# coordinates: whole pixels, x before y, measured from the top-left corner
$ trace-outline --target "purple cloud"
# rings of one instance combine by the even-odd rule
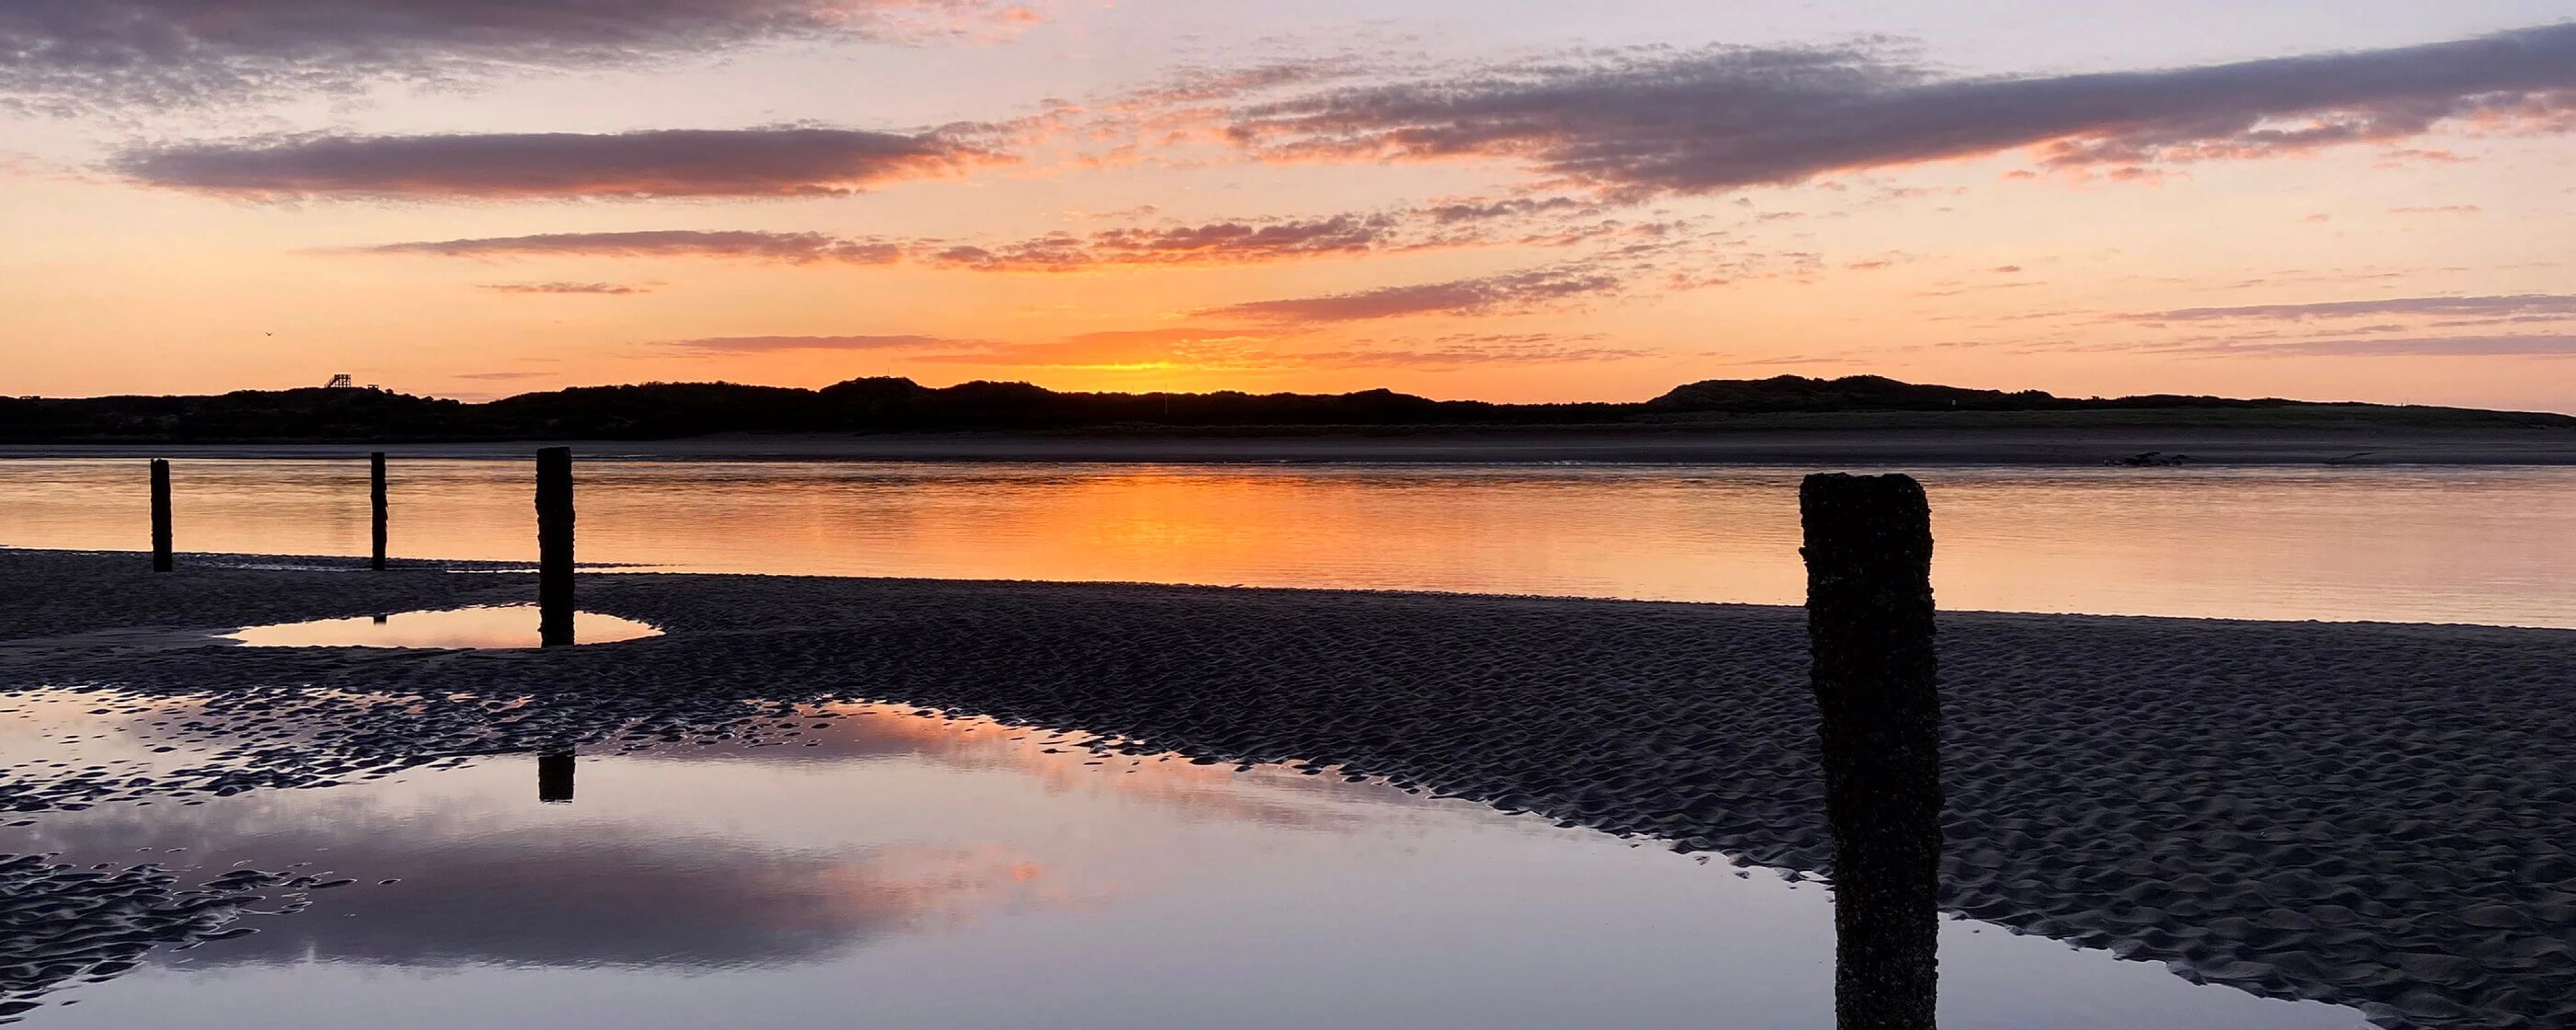
[[[1957,78],[1893,60],[1871,47],[1654,49],[1513,64],[1381,84],[1329,87],[1267,100],[1242,99],[1224,115],[1231,139],[1258,156],[1283,160],[1508,159],[1562,179],[1616,193],[1706,192],[1803,180],[1829,173],[2039,148],[2044,162],[2064,166],[2113,165],[2131,175],[2141,163],[2285,154],[2354,142],[2403,140],[2470,117],[2560,131],[2576,128],[2576,22],[2427,45],[2146,71],[2048,76]]]
[[[1214,255],[1243,255],[1265,257],[1368,250],[1390,238],[1396,223],[1391,217],[1342,215],[1326,219],[1255,224],[1233,221],[1155,229],[1141,228],[1113,229],[1093,235],[1094,250],[1151,261],[1171,259],[1195,260]]]
[[[991,247],[964,245],[935,248],[927,256],[933,263],[988,271],[1069,271],[1101,265],[1215,265],[1269,262],[1317,256],[1360,254],[1398,242],[1402,226],[1394,215],[1343,215],[1311,220],[1231,220],[1203,224],[1108,229],[1083,236],[1061,233]]]
[[[1632,223],[1598,216],[1601,208],[1558,198],[1537,201],[1465,202],[1431,207],[1313,217],[1236,218],[1196,224],[1118,227],[1081,234],[1060,232],[1008,242],[968,243],[931,239],[852,239],[811,232],[661,230],[404,242],[361,248],[366,253],[482,257],[558,255],[626,257],[683,256],[782,261],[887,264],[908,259],[939,267],[980,271],[1031,272],[1077,271],[1105,266],[1222,266],[1505,242],[1534,246],[1569,247],[1621,238],[1658,239],[1672,234],[1682,223],[1666,221]]]
[[[1512,198],[1495,201],[1463,201],[1438,204],[1424,209],[1424,213],[1440,224],[1476,223],[1497,219],[1521,218],[1544,213],[1567,212],[1578,214],[1595,214],[1603,210],[1601,205],[1562,196],[1542,198]]]
[[[2548,334],[2544,335],[2522,335],[2309,340],[2274,343],[2216,344],[2194,349],[2242,355],[2372,357],[2420,356],[2461,357],[2576,357],[2576,335]]]
[[[1202,316],[1292,322],[1338,322],[1424,314],[1485,314],[1536,307],[1583,296],[1613,292],[1623,284],[1618,276],[1577,267],[1561,267],[1499,274],[1427,284],[1389,287],[1313,297],[1259,301],[1202,309],[1191,313]]]
[[[902,246],[880,241],[843,239],[819,233],[784,233],[749,231],[654,230],[625,232],[543,234],[517,237],[477,238],[396,243],[363,248],[364,253],[486,258],[549,256],[642,258],[671,257],[750,259],[798,264],[821,262],[882,265],[902,259]]]
[[[2125,319],[2139,321],[2204,321],[2250,319],[2283,320],[2404,315],[2498,318],[2525,316],[2555,316],[2576,317],[2576,295],[2523,294],[2490,296],[2397,298],[2296,304],[2282,304],[2192,308],[2125,315]]]
[[[144,185],[258,199],[341,198],[496,200],[567,198],[838,196],[890,181],[951,175],[1010,158],[936,132],[909,134],[799,127],[737,130],[658,130],[599,135],[565,133],[397,136],[314,135],[159,146],[127,151],[111,163],[113,170]]]
[[[102,102],[172,106],[306,90],[351,91],[377,81],[426,81],[548,67],[578,67],[680,57],[765,41],[829,38],[915,39],[964,31],[972,26],[1015,27],[1035,18],[1026,7],[983,0],[8,0],[0,15],[0,103],[68,114]]]
[[[1537,365],[1626,360],[1658,356],[1658,352],[1643,348],[1573,347],[1550,343],[1526,343],[1518,344],[1447,344],[1424,348],[1357,349],[1297,355],[1304,365],[1334,368],[1372,368],[1399,367],[1428,369],[1457,368],[1488,365]]]

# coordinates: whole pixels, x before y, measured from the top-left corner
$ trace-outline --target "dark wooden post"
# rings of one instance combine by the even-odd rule
[[[387,569],[388,515],[388,497],[385,452],[370,453],[372,526],[372,569],[380,571]]]
[[[170,469],[167,459],[151,459],[150,464],[150,501],[153,569],[157,572],[168,572],[173,570],[172,547],[172,523]]]
[[[573,645],[574,510],[571,455],[569,447],[549,447],[538,450],[536,502],[538,520],[541,627],[541,646]]]
[[[1941,790],[1929,507],[1921,487],[1909,476],[1824,474],[1806,477],[1800,492],[1808,582],[1811,680],[1818,707],[1828,813],[1833,832],[1837,938],[1836,1005],[1841,1030],[1930,1030],[1936,1023]]]
[[[542,753],[538,756],[539,800],[544,803],[571,803],[574,799],[574,754],[568,752]]]

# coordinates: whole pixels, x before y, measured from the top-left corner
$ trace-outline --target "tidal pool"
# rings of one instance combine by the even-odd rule
[[[481,756],[338,786],[48,812],[0,831],[0,853],[43,853],[80,866],[158,861],[192,884],[238,869],[286,870],[350,884],[311,892],[309,909],[240,920],[258,933],[167,951],[102,982],[65,982],[24,1015],[32,1027],[379,1028],[940,1027],[1812,1027],[1832,1025],[1833,920],[1826,887],[1470,804],[1282,768],[1200,765],[1167,756],[1095,755],[1064,735],[873,704],[817,708],[800,734],[765,746],[692,742],[576,757],[570,782],[546,783],[536,755]],[[1941,1021],[1948,1028],[2360,1030],[2353,1010],[2192,985],[2161,968],[1966,921],[1943,923]],[[140,728],[185,702],[100,716],[98,693],[21,700],[0,730],[13,755],[125,769],[187,758],[153,753]]]
[[[531,648],[540,646],[538,605],[520,604],[426,610],[247,627],[221,635],[218,639],[259,647],[341,647],[479,649]],[[574,636],[577,644],[602,644],[660,635],[661,629],[646,623],[582,610],[574,614]]]

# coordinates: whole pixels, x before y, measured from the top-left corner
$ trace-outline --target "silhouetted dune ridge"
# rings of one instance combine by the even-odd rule
[[[2194,412],[2203,425],[2212,413],[2262,425],[2263,413],[2312,423],[2319,416],[2370,424],[2464,427],[2576,427],[2571,416],[2466,409],[2168,395],[2065,399],[2039,390],[2002,391],[1907,383],[1874,375],[1823,379],[1786,375],[1757,380],[1708,380],[1680,386],[1650,401],[1522,404],[1433,399],[1381,389],[1335,394],[1062,392],[1020,382],[975,381],[934,389],[897,376],[852,379],[816,390],[716,382],[577,387],[472,403],[369,388],[308,388],[195,396],[114,396],[90,398],[0,398],[0,442],[440,441],[557,438],[652,440],[719,434],[966,432],[1102,433],[1621,427],[1673,429],[1751,427],[1767,417],[1866,416],[1870,413]]]

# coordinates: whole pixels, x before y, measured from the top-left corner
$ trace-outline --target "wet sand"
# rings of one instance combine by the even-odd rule
[[[1264,463],[1407,463],[1976,464],[2096,466],[2151,452],[2205,464],[2312,465],[2361,464],[2576,465],[2576,430],[2545,427],[2436,428],[2322,425],[2310,428],[2092,424],[1971,427],[1918,424],[1919,418],[1876,428],[1559,429],[1260,432],[1239,435],[1186,433],[1088,434],[926,433],[841,436],[736,434],[658,441],[568,441],[582,459],[929,461],[933,462]],[[0,458],[126,457],[146,454],[177,458],[342,458],[380,448],[397,457],[525,457],[537,444],[529,442],[461,442],[387,445],[279,444],[0,444]]]
[[[635,574],[585,575],[582,608],[663,625],[669,635],[568,651],[470,653],[209,647],[192,633],[301,618],[532,599],[535,584],[523,575],[217,568],[200,556],[157,578],[139,556],[0,551],[0,687],[95,685],[102,709],[168,704],[169,767],[100,776],[17,755],[0,775],[0,807],[35,819],[51,808],[327,784],[464,755],[576,745],[590,751],[714,741],[783,745],[807,725],[803,702],[876,699],[1100,733],[1100,749],[1178,750],[1209,762],[1291,761],[1325,775],[1368,776],[1763,865],[1830,874],[1800,612],[1790,608],[1474,596],[1102,585]],[[2576,631],[1949,613],[1941,618],[1947,791],[1944,908],[1955,913],[2171,966],[2180,974],[2263,994],[2357,1005],[2387,1027],[2561,1027],[2576,1011]],[[0,878],[0,923],[41,890],[21,870]],[[161,905],[181,922],[203,898]]]

